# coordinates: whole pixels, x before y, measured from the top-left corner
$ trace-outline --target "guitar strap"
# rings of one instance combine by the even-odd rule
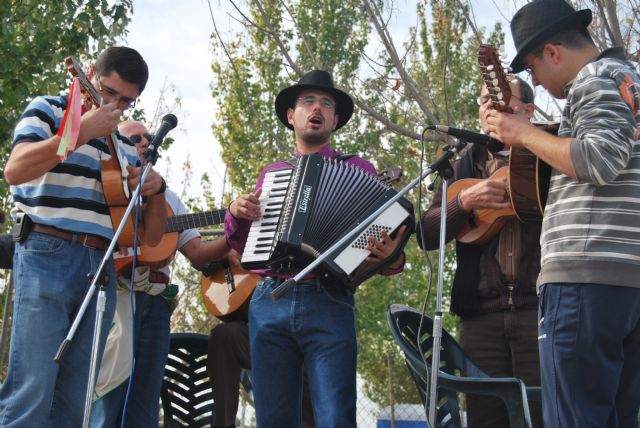
[[[483,250],[483,246],[466,244],[456,240],[456,249],[457,267],[453,282],[451,294],[451,312],[461,317],[473,315],[477,311],[478,307],[479,266],[481,255]],[[486,149],[482,148],[477,145],[473,145],[460,160],[457,179],[470,178],[476,178],[476,164],[487,157]]]

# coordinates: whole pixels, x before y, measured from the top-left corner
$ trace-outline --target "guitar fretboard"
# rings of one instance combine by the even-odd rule
[[[209,211],[197,213],[182,214],[168,218],[165,233],[176,232],[180,232],[189,229],[204,227],[223,223],[226,210],[222,209],[222,210]]]

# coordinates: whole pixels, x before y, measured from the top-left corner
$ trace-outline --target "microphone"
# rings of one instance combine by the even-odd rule
[[[145,159],[148,159],[151,155],[156,153],[160,145],[164,139],[167,133],[176,127],[178,120],[176,116],[170,113],[162,117],[162,122],[159,129],[157,130],[144,155]]]
[[[455,137],[465,141],[485,146],[489,150],[494,153],[504,150],[505,144],[487,135],[463,129],[455,128],[442,125],[429,125],[427,129],[449,134]]]

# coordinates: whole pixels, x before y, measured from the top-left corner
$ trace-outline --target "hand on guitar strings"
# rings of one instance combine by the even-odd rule
[[[508,188],[506,178],[489,178],[480,181],[472,186],[461,191],[458,195],[459,204],[464,211],[471,212],[480,209],[506,209],[511,206],[508,195]]]
[[[229,211],[235,218],[256,221],[261,218],[261,212],[259,199],[263,189],[259,189],[252,193],[240,195],[238,198],[229,205]]]
[[[529,142],[534,141],[539,132],[544,132],[532,124],[526,116],[520,114],[504,113],[491,108],[486,110],[485,123],[482,128],[487,132],[489,136],[502,142],[506,145],[516,147],[525,147]],[[515,106],[514,113],[516,113],[519,106]]]
[[[402,225],[397,232],[394,239],[391,238],[383,228],[380,233],[382,239],[378,240],[372,236],[368,236],[367,239],[369,242],[367,249],[372,254],[366,258],[366,262],[371,263],[378,263],[389,258],[399,245],[406,229],[406,225]]]
[[[163,193],[163,186],[166,188],[166,183],[163,185],[164,181],[162,177],[158,173],[151,169],[141,189],[141,196],[151,196]],[[127,178],[128,186],[131,191],[135,191],[135,190],[139,183],[142,172],[142,167],[134,167],[130,165],[127,165],[128,174]]]
[[[94,106],[81,116],[80,133],[78,139],[78,145],[84,144],[92,139],[104,137],[109,135],[117,130],[117,125],[120,124],[122,111],[117,108],[118,103],[114,102],[98,107]]]

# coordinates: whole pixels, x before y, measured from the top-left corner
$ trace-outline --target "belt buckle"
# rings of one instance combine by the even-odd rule
[[[82,245],[85,247],[92,248],[94,247],[92,247],[88,245],[87,246],[87,241],[89,237],[89,235],[88,234],[84,234],[84,239],[82,241]]]

